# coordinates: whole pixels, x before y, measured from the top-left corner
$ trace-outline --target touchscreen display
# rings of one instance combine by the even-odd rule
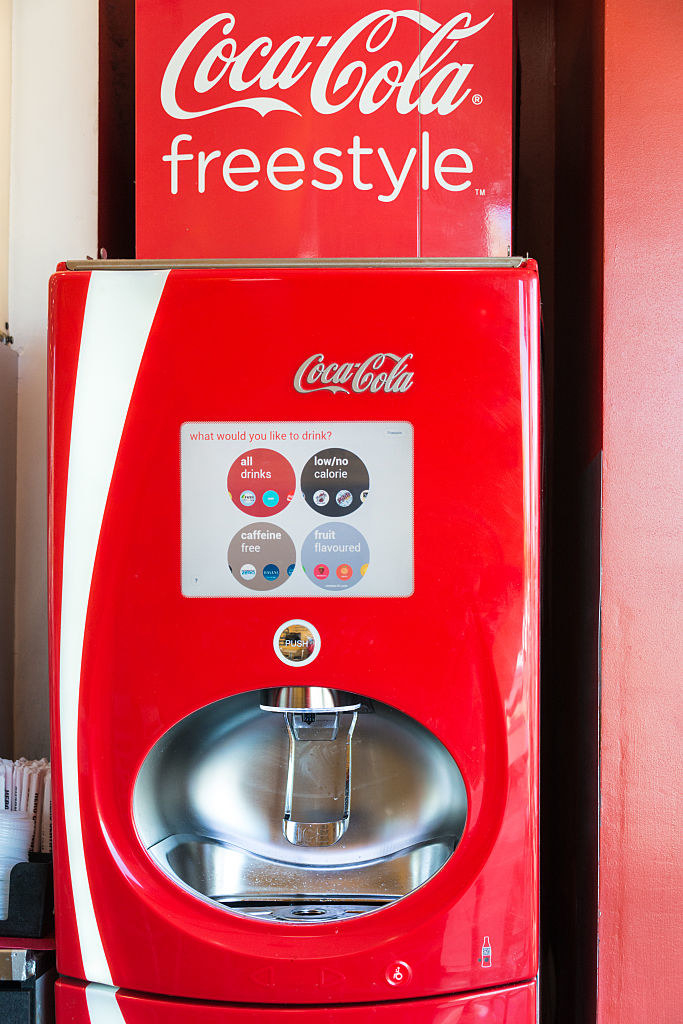
[[[181,429],[181,493],[182,593],[189,597],[230,597],[309,596],[348,597],[409,596],[413,590],[413,427],[406,421],[368,421],[286,422],[185,422]]]

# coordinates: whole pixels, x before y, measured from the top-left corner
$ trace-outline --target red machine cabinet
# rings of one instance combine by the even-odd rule
[[[539,489],[538,278],[533,260],[450,261],[352,265],[223,265],[77,264],[59,268],[50,289],[50,612],[58,968],[76,982],[59,983],[59,1023],[85,1021],[86,983],[128,1023],[271,1019],[307,1022],[326,1004],[324,1019],[442,1021],[507,1020],[527,1024],[534,1020],[538,943],[538,655]],[[243,916],[179,883],[151,856],[135,792],[148,757],[180,723],[259,688],[291,686],[300,682],[360,693],[437,746],[461,773],[467,805],[462,832],[443,866],[403,898],[357,918],[302,925]],[[344,519],[366,538],[371,555],[351,588],[327,592],[302,571],[305,523],[334,523],[307,505],[298,485],[308,458],[351,430],[358,439],[356,453],[370,468],[369,497]],[[247,515],[227,490],[232,455],[265,446],[288,448],[297,483],[288,505],[259,523],[277,523],[292,536],[296,554],[293,572],[273,589],[255,594],[228,564],[228,541]],[[320,643],[314,661],[295,668],[278,659],[273,640],[282,624],[300,619],[314,625]],[[220,500],[209,490],[187,509],[187,486],[195,465],[183,440],[188,426],[220,464]],[[221,531],[220,580],[194,592],[188,536],[200,546]],[[385,457],[383,424],[403,424],[402,460]],[[247,424],[233,439],[218,438],[221,424]],[[276,440],[259,441],[253,423],[274,430]],[[394,551],[392,531],[409,522]],[[258,776],[262,762],[254,755],[249,772]]]

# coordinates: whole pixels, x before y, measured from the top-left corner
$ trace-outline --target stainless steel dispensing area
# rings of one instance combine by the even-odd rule
[[[135,786],[134,817],[142,842],[162,870],[177,884],[238,913],[292,924],[352,917],[382,908],[409,894],[435,874],[451,856],[463,832],[467,813],[465,786],[455,761],[437,738],[415,720],[393,708],[354,693],[318,687],[287,687],[241,693],[202,708],[178,723],[156,742],[144,761]]]

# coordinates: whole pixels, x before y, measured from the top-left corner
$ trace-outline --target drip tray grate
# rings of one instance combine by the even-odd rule
[[[379,899],[372,901],[333,902],[324,900],[310,901],[261,901],[221,900],[222,905],[243,915],[263,920],[272,920],[295,924],[317,924],[332,921],[346,920],[360,916],[388,905],[394,900]]]

